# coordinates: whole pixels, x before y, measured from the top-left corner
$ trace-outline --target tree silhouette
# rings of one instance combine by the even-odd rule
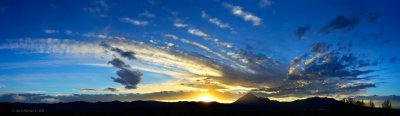
[[[375,108],[375,106],[372,100],[370,100],[369,103],[369,107],[371,107]]]
[[[355,99],[350,97],[348,98],[344,98],[340,101],[351,104],[356,104]]]
[[[389,109],[391,109],[392,108],[390,100],[385,100],[382,104],[382,108]]]
[[[357,100],[353,98],[349,97],[350,98],[344,98],[340,100],[345,103],[357,105],[361,106],[365,106],[365,104],[363,100]]]
[[[355,103],[355,105],[364,106],[365,106],[365,104],[363,100],[356,100]]]

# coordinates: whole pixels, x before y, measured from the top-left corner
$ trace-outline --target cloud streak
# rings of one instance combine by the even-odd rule
[[[207,34],[206,33],[194,28],[190,28],[190,30],[189,28],[187,32],[191,34],[205,38],[208,38],[210,36]]]
[[[259,6],[263,8],[269,6],[273,3],[271,0],[259,0]]]
[[[370,77],[365,76],[376,71],[373,70],[360,70],[359,68],[373,65],[362,65],[373,61],[359,59],[357,56],[339,51],[343,48],[324,43],[318,43],[313,45],[308,52],[295,58],[287,65],[276,60],[270,58],[266,55],[253,54],[253,52],[235,48],[237,53],[231,53],[232,57],[228,57],[201,44],[170,34],[165,34],[164,36],[198,48],[205,51],[209,54],[214,55],[214,57],[207,57],[203,55],[193,54],[175,50],[154,46],[131,40],[110,40],[106,42],[74,42],[65,44],[65,40],[29,40],[31,39],[17,41],[17,43],[12,42],[5,45],[1,45],[2,49],[29,49],[43,51],[47,51],[57,46],[64,45],[63,49],[59,49],[48,53],[74,53],[82,50],[78,49],[64,50],[74,46],[91,46],[90,52],[97,51],[92,49],[95,48],[102,52],[94,52],[104,55],[104,50],[117,54],[117,57],[129,59],[128,65],[119,59],[114,59],[108,62],[118,68],[117,75],[120,78],[112,78],[114,81],[124,85],[126,89],[140,88],[139,84],[143,75],[138,70],[145,71],[167,75],[179,80],[176,84],[181,83],[185,86],[192,88],[199,88],[203,89],[209,87],[225,91],[232,91],[241,88],[245,90],[253,89],[258,92],[262,93],[267,92],[266,96],[280,97],[290,95],[296,96],[315,95],[350,94],[361,93],[368,88],[375,87],[375,84],[367,81]],[[197,83],[197,80],[205,80],[213,82],[211,83]],[[26,43],[30,43],[35,46],[26,45]],[[137,70],[130,70],[129,67]]]
[[[38,103],[45,103],[72,102],[77,101],[96,102],[100,101],[105,102],[118,101],[127,102],[125,101],[147,100],[170,101],[181,101],[186,100],[190,101],[199,96],[208,92],[201,91],[161,91],[159,92],[154,92],[138,94],[131,94],[127,93],[121,94],[76,94],[54,95],[48,95],[40,93],[0,93],[0,102],[15,102]],[[213,91],[213,96],[214,94],[218,98],[220,102],[229,103],[235,100],[243,94],[224,92]]]
[[[126,22],[131,24],[135,26],[146,26],[150,23],[147,21],[145,21],[133,19],[126,17],[125,18],[121,18],[122,23],[123,22]]]
[[[242,7],[238,6],[236,6],[229,4],[226,3],[222,5],[225,6],[225,7],[230,9],[233,15],[234,15],[238,16],[242,18],[246,21],[247,21],[251,22],[253,26],[258,26],[262,24],[262,19],[257,16],[256,16],[249,12],[244,11]]]
[[[233,30],[230,26],[229,24],[224,23],[219,19],[211,17],[204,11],[201,12],[201,17],[204,19],[208,20],[209,22],[219,27],[220,28],[226,28],[232,30]]]
[[[310,46],[310,51],[302,55],[296,57],[291,61],[288,73],[287,79],[284,84],[278,87],[274,88],[270,88],[260,89],[256,91],[263,91],[269,93],[268,96],[285,97],[287,96],[304,97],[315,95],[345,95],[362,94],[367,88],[371,88],[376,87],[374,83],[366,81],[372,77],[367,75],[376,71],[374,70],[362,70],[360,69],[366,66],[361,64],[369,61],[355,56],[351,53],[343,53],[337,49],[333,49],[333,45],[325,43],[317,43]]]

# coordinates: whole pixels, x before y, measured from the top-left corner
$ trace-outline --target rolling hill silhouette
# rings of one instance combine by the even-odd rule
[[[184,115],[197,116],[212,115],[233,116],[268,115],[327,115],[335,116],[340,115],[380,115],[399,116],[400,110],[398,109],[387,109],[364,107],[337,101],[331,98],[326,98],[314,97],[301,100],[297,100],[292,102],[281,102],[270,100],[267,98],[260,98],[250,93],[240,98],[231,104],[226,104],[215,102],[174,102],[144,101],[122,102],[117,101],[109,102],[97,102],[93,103],[78,101],[77,102],[49,104],[41,103],[0,103],[0,114],[15,113],[39,115],[111,115],[120,114],[143,115],[147,116],[152,115],[175,116]]]
[[[344,106],[355,107],[359,107],[361,106],[356,106],[351,104],[347,104],[336,100],[332,98],[328,98],[314,97],[301,100],[297,100],[292,102],[281,102],[273,100],[271,100],[267,98],[258,97],[251,93],[248,93],[240,98],[234,102],[233,103],[233,104],[250,105],[259,105],[268,106],[276,108],[282,107],[283,108],[309,108],[333,108],[337,106]]]

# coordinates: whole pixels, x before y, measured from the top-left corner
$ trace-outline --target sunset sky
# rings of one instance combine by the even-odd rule
[[[306,1],[292,0],[152,0],[42,0],[38,1],[32,0],[17,1],[13,0],[0,0],[0,101],[45,102],[65,102],[77,100],[96,101],[162,100],[169,101],[189,100],[230,102],[250,91],[260,96],[285,101],[314,96],[325,96],[337,98],[352,96],[364,96],[370,99],[389,98],[394,100],[395,107],[400,98],[400,58],[399,20],[400,2],[395,0],[380,1],[376,0],[355,1],[345,0],[310,0]]]

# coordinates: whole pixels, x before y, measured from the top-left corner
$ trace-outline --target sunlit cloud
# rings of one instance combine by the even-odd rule
[[[227,56],[213,50],[202,44],[170,34],[164,34],[164,37],[190,45],[206,52],[215,57],[204,57],[183,52],[178,50],[174,50],[131,40],[109,39],[99,39],[95,41],[79,41],[64,39],[31,39],[27,38],[9,42],[1,45],[0,49],[18,49],[50,54],[62,54],[66,56],[80,54],[91,54],[95,56],[111,58],[115,57],[128,60],[125,65],[111,60],[109,64],[125,69],[125,67],[148,72],[163,74],[176,79],[172,84],[168,82],[168,86],[173,88],[161,87],[161,83],[153,84],[140,84],[139,81],[133,81],[137,89],[129,90],[130,87],[117,89],[120,92],[133,92],[158,91],[177,90],[177,88],[182,88],[179,90],[205,90],[209,89],[232,92],[239,91],[257,91],[266,96],[275,97],[289,96],[300,97],[307,95],[322,95],[331,94],[335,95],[346,94],[356,94],[363,93],[366,88],[375,87],[374,83],[357,81],[359,76],[371,73],[363,71],[348,70],[346,65],[341,72],[333,73],[328,73],[326,69],[330,69],[331,65],[341,65],[334,62],[340,62],[345,61],[349,63],[354,63],[355,66],[361,66],[358,61],[350,61],[348,56],[336,58],[335,54],[330,54],[331,48],[329,44],[316,44],[310,48],[310,52],[293,59],[289,66],[272,59],[265,55],[261,56],[248,51],[242,50],[238,52],[227,52]],[[105,63],[101,64],[88,63],[83,65],[102,66],[110,66]],[[337,78],[343,78],[346,80],[337,80]],[[144,74],[141,78],[147,78]],[[320,71],[320,73],[313,73],[316,71]]]
[[[287,80],[286,80],[285,84],[275,88],[259,89],[262,91],[271,92],[266,94],[273,97],[282,97],[286,96],[299,97],[308,97],[312,95],[362,95],[367,88],[372,88],[376,87],[375,83],[367,81],[374,77],[366,76],[371,73],[375,72],[375,70],[371,70],[363,69],[365,67],[370,67],[375,65],[363,65],[367,62],[374,62],[362,57],[358,57],[350,53],[343,52],[337,49],[333,45],[325,43],[317,43],[310,47],[310,52],[304,54],[296,57],[292,60],[289,68]]]
[[[238,98],[244,94],[240,93],[231,93],[227,92],[209,91],[203,91],[194,90],[190,91],[164,91],[150,92],[138,94],[137,93],[133,94],[128,93],[120,94],[93,94],[89,93],[81,94],[65,94],[49,95],[42,93],[19,93],[15,92],[7,93],[0,93],[0,102],[16,102],[39,103],[46,103],[69,102],[80,101],[95,102],[101,101],[105,102],[116,101],[114,100],[123,101],[146,100],[155,100],[168,102],[187,101],[198,101],[198,98],[206,96],[206,95],[216,101],[224,103],[230,103]],[[142,87],[145,88],[147,87]]]
[[[298,2],[290,7],[280,8],[291,3],[287,1],[263,0],[253,0],[244,2],[215,0],[207,1],[179,1],[183,4],[157,1],[128,1],[92,0],[82,2],[78,5],[69,5],[64,2],[41,3],[28,5],[11,2],[0,6],[0,14],[7,16],[0,19],[3,25],[0,34],[0,93],[8,93],[0,96],[0,100],[24,102],[42,102],[49,103],[79,101],[114,101],[150,100],[173,101],[185,100],[192,101],[232,101],[244,93],[250,92],[262,97],[267,97],[274,100],[287,101],[315,96],[340,98],[361,95],[379,95],[398,94],[396,90],[399,62],[398,48],[394,20],[397,16],[395,12],[387,12],[383,9],[394,9],[392,5],[381,4],[375,8],[351,7],[358,3],[348,2],[335,2],[312,4]],[[329,6],[341,5],[342,9],[317,9]],[[20,93],[29,91],[46,91],[42,93]],[[189,4],[200,4],[194,7],[185,7]]]

